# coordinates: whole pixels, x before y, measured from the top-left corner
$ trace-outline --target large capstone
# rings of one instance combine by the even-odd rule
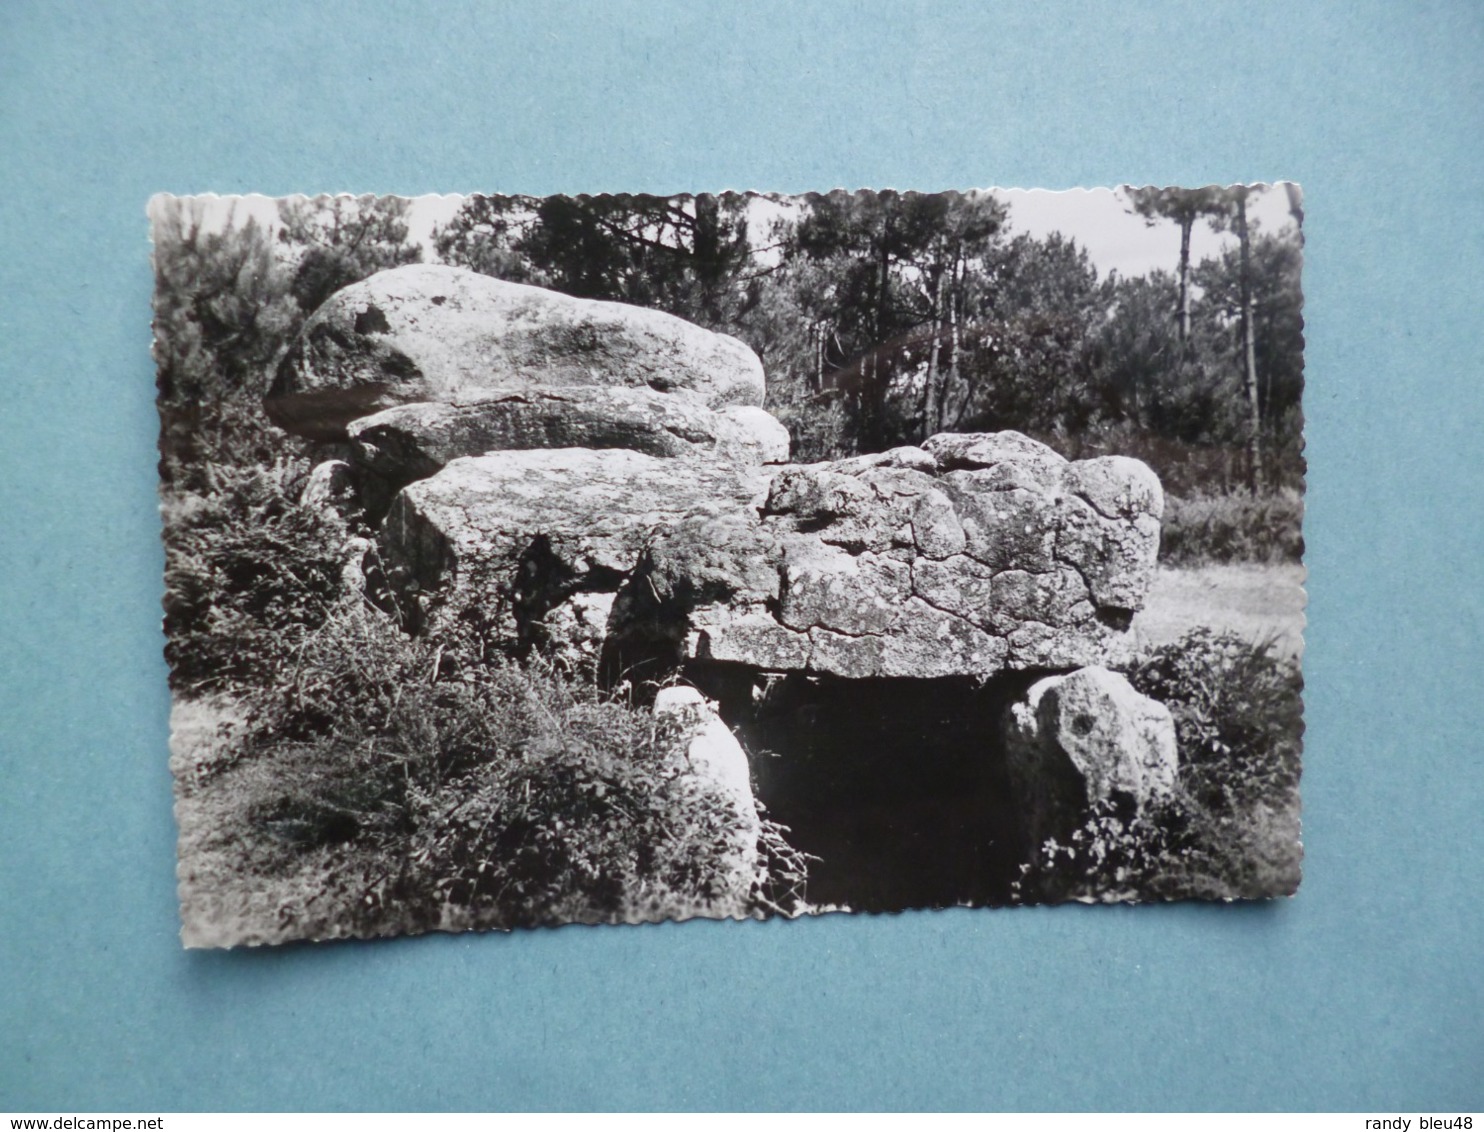
[[[776,671],[802,669],[854,678],[987,676],[1006,669],[1071,668],[1098,662],[1142,602],[1154,576],[1163,499],[1157,478],[1141,462],[1111,457],[1070,463],[1048,448],[1015,433],[935,437],[923,446],[824,464],[785,467],[774,476],[756,525],[685,522],[655,540],[650,553],[651,589],[659,594],[690,595],[685,652],[691,658]],[[759,570],[760,558],[775,569]]]
[[[510,641],[527,639],[540,621],[576,593],[617,593],[630,578],[650,541],[684,517],[715,507],[739,513],[755,508],[768,482],[758,469],[744,465],[649,456],[626,449],[593,450],[576,448],[501,452],[455,460],[432,477],[411,484],[398,494],[381,528],[382,553],[403,596],[410,599],[415,623],[478,612]]]
[[[625,449],[507,452],[454,460],[436,474],[402,490],[384,527],[385,555],[424,607],[502,611],[511,630],[523,634],[575,592],[615,592],[609,643],[671,652],[674,660],[733,664],[764,671],[808,671],[852,678],[990,676],[1005,670],[1072,668],[1098,663],[1140,604],[1153,576],[1162,498],[1157,479],[1137,460],[1102,459],[1072,463],[1017,433],[932,440],[925,446],[837,462],[772,469],[717,459],[655,457]]]
[[[383,271],[335,293],[309,318],[280,365],[265,405],[272,419],[286,430],[317,439],[340,439],[351,421],[404,403],[446,401],[532,387],[618,386],[681,395],[709,408],[762,404],[765,377],[758,357],[742,342],[656,310],[576,298],[541,288],[506,282],[457,267],[416,264]]]

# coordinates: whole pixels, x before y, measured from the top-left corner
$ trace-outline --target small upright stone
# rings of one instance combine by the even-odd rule
[[[300,503],[308,508],[331,511],[338,515],[345,517],[357,509],[359,503],[354,470],[350,464],[341,460],[327,460],[318,464],[310,471],[300,495]]]
[[[694,776],[703,786],[720,794],[729,803],[728,828],[724,831],[722,858],[723,884],[707,914],[723,917],[745,918],[749,913],[753,886],[759,880],[761,865],[758,848],[761,823],[751,785],[750,770],[747,755],[729,728],[697,689],[685,686],[674,686],[659,690],[653,707],[656,720],[678,730]]]
[[[1007,764],[1021,806],[1027,849],[1033,851],[1047,839],[1064,837],[1083,821],[1092,806],[1104,802],[1121,802],[1137,813],[1173,791],[1179,761],[1173,720],[1167,707],[1137,692],[1123,676],[1100,666],[1089,666],[1068,674],[1046,677],[1033,684],[1021,699],[1010,706],[1005,728]]]

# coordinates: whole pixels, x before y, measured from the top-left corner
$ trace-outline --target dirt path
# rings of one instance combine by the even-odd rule
[[[1190,629],[1205,626],[1217,631],[1230,631],[1254,641],[1273,639],[1281,655],[1298,656],[1302,652],[1305,621],[1304,568],[1294,565],[1227,564],[1188,568],[1161,568],[1143,610],[1134,618],[1133,629],[1138,640],[1147,645],[1161,645],[1177,641]]]

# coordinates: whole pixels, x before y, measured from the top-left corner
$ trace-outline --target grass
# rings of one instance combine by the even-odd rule
[[[166,556],[165,627],[172,688],[197,693],[269,682],[307,633],[323,622],[341,592],[342,563],[349,532],[335,513],[299,506],[297,499],[310,467],[303,458],[283,457],[268,465],[209,465],[194,488],[169,488],[162,498]]]
[[[1302,651],[1306,601],[1304,567],[1293,564],[1216,563],[1199,566],[1162,566],[1158,569],[1142,610],[1134,616],[1131,647],[1142,650],[1176,643],[1192,630],[1204,627],[1216,632],[1227,632],[1254,641],[1272,642],[1277,653],[1297,657]]]

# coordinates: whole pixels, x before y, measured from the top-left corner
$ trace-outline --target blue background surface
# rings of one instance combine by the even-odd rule
[[[1484,1107],[1484,784],[1480,438],[1484,433],[1484,7],[1455,3],[629,3],[579,4],[5,3],[0,12],[0,1110],[534,1107],[1476,1109]],[[1310,632],[1304,888],[1294,901],[1265,906],[960,911],[778,923],[561,930],[203,954],[178,948],[162,636],[145,199],[155,191],[563,191],[1192,184],[1278,178],[1301,180],[1307,193]]]

